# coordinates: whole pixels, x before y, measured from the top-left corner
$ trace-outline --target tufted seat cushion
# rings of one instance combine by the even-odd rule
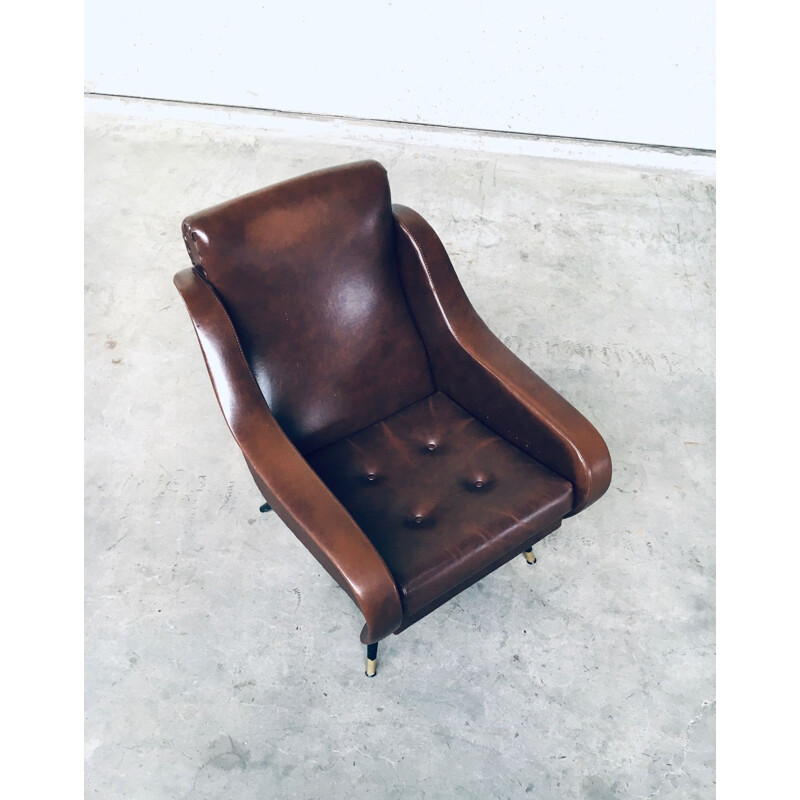
[[[384,419],[307,456],[308,462],[356,521],[383,558],[401,590],[406,616],[418,615],[457,586],[464,585],[559,524],[572,507],[572,484],[488,429],[443,393],[437,392]]]

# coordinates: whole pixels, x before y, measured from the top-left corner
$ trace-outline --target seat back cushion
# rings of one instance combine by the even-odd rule
[[[307,453],[365,427],[430,394],[434,390],[425,349],[407,305],[398,277],[390,193],[385,169],[378,162],[366,161],[311,173],[253,193],[188,217],[183,224],[184,239],[195,269],[213,286],[232,320],[250,367],[274,416],[299,449]]]

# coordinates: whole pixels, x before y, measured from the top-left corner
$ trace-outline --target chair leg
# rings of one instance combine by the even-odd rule
[[[365,673],[367,677],[373,677],[376,675],[377,667],[377,654],[378,642],[367,645],[367,657]]]
[[[525,558],[528,564],[535,564],[537,560],[535,556],[532,547],[527,549],[524,553]]]
[[[268,503],[264,503],[260,508],[259,511],[262,513],[268,512],[272,510],[272,508]]]

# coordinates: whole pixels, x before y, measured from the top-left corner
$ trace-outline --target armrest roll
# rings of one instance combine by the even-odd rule
[[[311,468],[274,419],[247,363],[231,320],[213,287],[193,269],[186,269],[175,275],[175,284],[189,311],[223,415],[249,466],[258,486],[277,514],[358,605],[366,621],[361,637],[364,643],[373,643],[394,632],[401,625],[403,613],[399,590],[384,561],[350,515]]]
[[[412,209],[395,204],[399,269],[408,300],[427,349],[436,385],[491,429],[572,483],[574,502],[570,515],[574,515],[602,496],[611,483],[611,461],[607,445],[592,424],[565,399],[509,350],[489,329],[471,305],[458,279],[443,245],[429,224]]]

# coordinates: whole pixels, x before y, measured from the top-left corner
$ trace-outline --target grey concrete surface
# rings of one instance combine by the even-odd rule
[[[476,798],[588,798],[711,798],[714,791],[714,378],[713,374],[714,182],[691,174],[384,144],[345,145],[276,138],[265,132],[216,126],[146,122],[97,115],[86,118],[86,793],[101,798]],[[388,167],[394,199],[419,210],[438,230],[477,309],[506,344],[588,416],[608,440],[616,471],[607,496],[540,544],[535,568],[517,558],[408,631],[381,644],[378,678],[365,679],[358,610],[275,516],[257,513],[261,500],[217,407],[187,315],[170,280],[188,262],[178,227],[184,214],[308,170],[361,158],[376,157]]]

